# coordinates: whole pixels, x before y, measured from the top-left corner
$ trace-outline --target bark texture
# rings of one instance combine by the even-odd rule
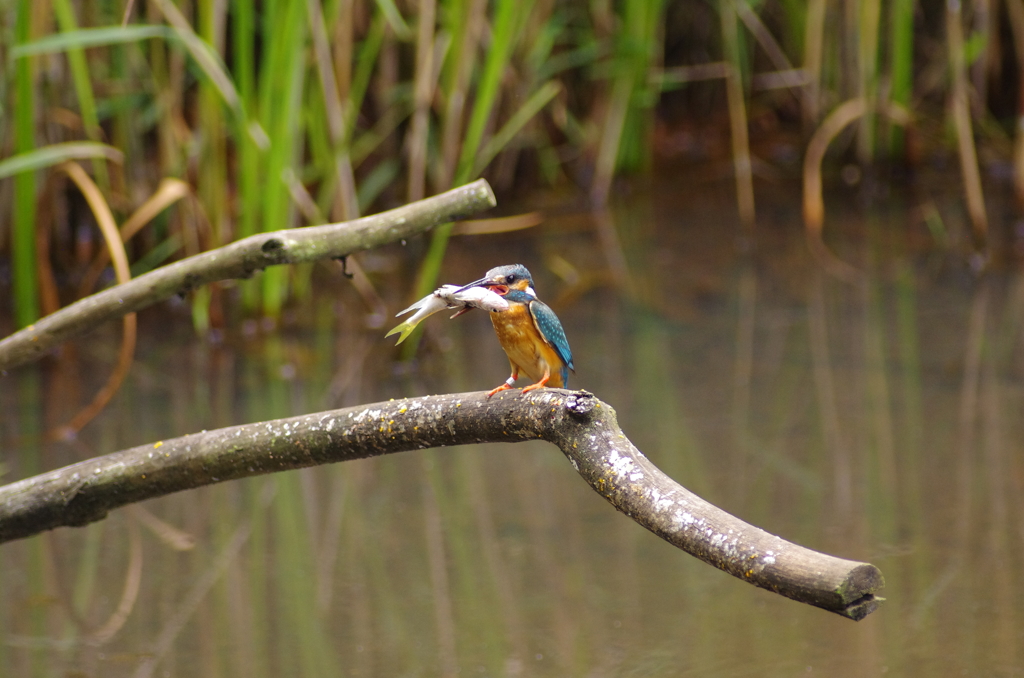
[[[63,342],[84,334],[102,323],[145,308],[176,295],[184,295],[201,286],[219,280],[249,278],[257,271],[273,265],[301,263],[344,256],[414,236],[438,225],[467,217],[497,204],[489,183],[482,179],[450,191],[382,213],[347,222],[258,234],[168,265],[75,302],[0,341],[0,371],[32,361]]]
[[[758,587],[858,620],[875,610],[882,599],[875,594],[884,585],[880,571],[871,564],[837,558],[801,547],[746,523],[701,499],[656,468],[624,435],[610,406],[585,391],[541,389],[524,395],[520,390],[505,391],[488,400],[482,392],[404,399],[198,433],[128,449],[0,487],[0,542],[22,538],[61,526],[80,526],[104,518],[110,510],[135,502],[214,483],[273,472],[425,448],[485,442],[517,442],[541,438],[558,446],[583,478],[613,506],[655,534],[704,561]]]

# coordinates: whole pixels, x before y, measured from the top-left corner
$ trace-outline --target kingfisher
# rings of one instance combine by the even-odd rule
[[[544,386],[567,387],[568,371],[574,371],[572,354],[561,323],[551,308],[538,299],[530,271],[520,263],[493,268],[481,279],[462,287],[466,289],[478,286],[487,288],[503,297],[508,304],[508,309],[489,313],[497,337],[510,362],[511,375],[504,383],[488,392],[487,397],[511,388],[522,373],[535,382],[521,389],[524,394]]]

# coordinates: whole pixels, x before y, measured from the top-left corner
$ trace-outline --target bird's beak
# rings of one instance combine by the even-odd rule
[[[507,285],[500,283],[493,279],[489,278],[483,278],[461,287],[458,291],[460,292],[473,287],[486,287],[498,295],[503,296],[508,293],[509,289]]]
[[[483,278],[478,280],[460,287],[457,292],[463,291],[473,287],[482,286],[487,286],[494,283],[487,278]]]

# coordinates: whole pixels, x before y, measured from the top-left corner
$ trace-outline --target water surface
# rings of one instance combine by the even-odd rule
[[[581,480],[555,447],[545,443],[477,446],[398,455],[228,483],[145,503],[84,529],[64,529],[0,547],[0,674],[15,676],[706,676],[1022,675],[1024,663],[1022,569],[1024,453],[1024,282],[1018,270],[999,268],[979,279],[954,255],[932,249],[918,209],[895,202],[871,210],[849,207],[829,222],[837,252],[865,272],[859,284],[835,279],[814,263],[801,240],[798,204],[784,195],[761,204],[755,255],[740,256],[729,183],[713,183],[685,192],[668,183],[631,195],[600,216],[555,203],[544,225],[526,232],[454,239],[444,281],[475,280],[490,266],[518,261],[532,268],[539,291],[563,320],[578,366],[570,386],[588,389],[615,407],[624,431],[660,468],[704,497],[755,525],[812,548],[876,564],[886,576],[885,605],[859,624],[749,586],[675,549],[616,512]],[[493,388],[507,377],[507,365],[484,314],[431,318],[417,363],[401,365],[377,317],[336,271],[323,267],[313,276],[317,305],[278,328],[232,319],[217,342],[194,337],[184,308],[171,304],[142,313],[140,357],[115,402],[73,442],[42,444],[40,434],[68,417],[104,379],[116,353],[117,327],[104,328],[64,351],[60,361],[14,371],[0,380],[0,461],[6,482],[105,452],[200,430],[412,395]],[[397,245],[362,258],[392,313],[406,305],[412,284],[405,253]]]

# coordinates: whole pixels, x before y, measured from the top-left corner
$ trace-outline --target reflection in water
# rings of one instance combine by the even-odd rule
[[[869,273],[862,286],[837,281],[813,268],[788,210],[776,209],[777,223],[759,223],[760,254],[740,259],[728,236],[709,227],[733,212],[708,200],[681,211],[671,194],[637,197],[619,212],[554,218],[531,234],[453,240],[448,281],[471,280],[491,266],[520,260],[534,271],[542,298],[552,301],[580,358],[572,386],[590,390],[616,407],[623,428],[654,462],[691,489],[753,523],[813,548],[876,563],[887,577],[886,605],[858,625],[744,585],[661,542],[603,503],[548,444],[492,445],[404,454],[215,486],[115,512],[106,522],[0,546],[0,674],[17,676],[652,675],[1011,675],[1022,663],[1021,587],[1024,408],[1024,276],[997,272],[982,280],[918,267],[919,255],[879,238],[845,246]],[[429,322],[418,366],[400,367],[380,329],[366,329],[366,304],[332,272],[331,293],[301,331],[231,333],[220,347],[196,340],[183,325],[143,313],[139,360],[113,405],[75,441],[42,445],[42,432],[73,410],[115,357],[116,327],[97,332],[53,365],[16,370],[0,381],[0,460],[5,482],[97,454],[192,431],[421,393],[483,389],[503,379],[507,364],[483,315]],[[380,252],[368,268],[396,311],[406,301],[397,270],[379,272],[400,253]],[[872,216],[872,230],[882,234],[903,218],[898,214]],[[619,294],[608,281],[625,279],[632,294]]]

